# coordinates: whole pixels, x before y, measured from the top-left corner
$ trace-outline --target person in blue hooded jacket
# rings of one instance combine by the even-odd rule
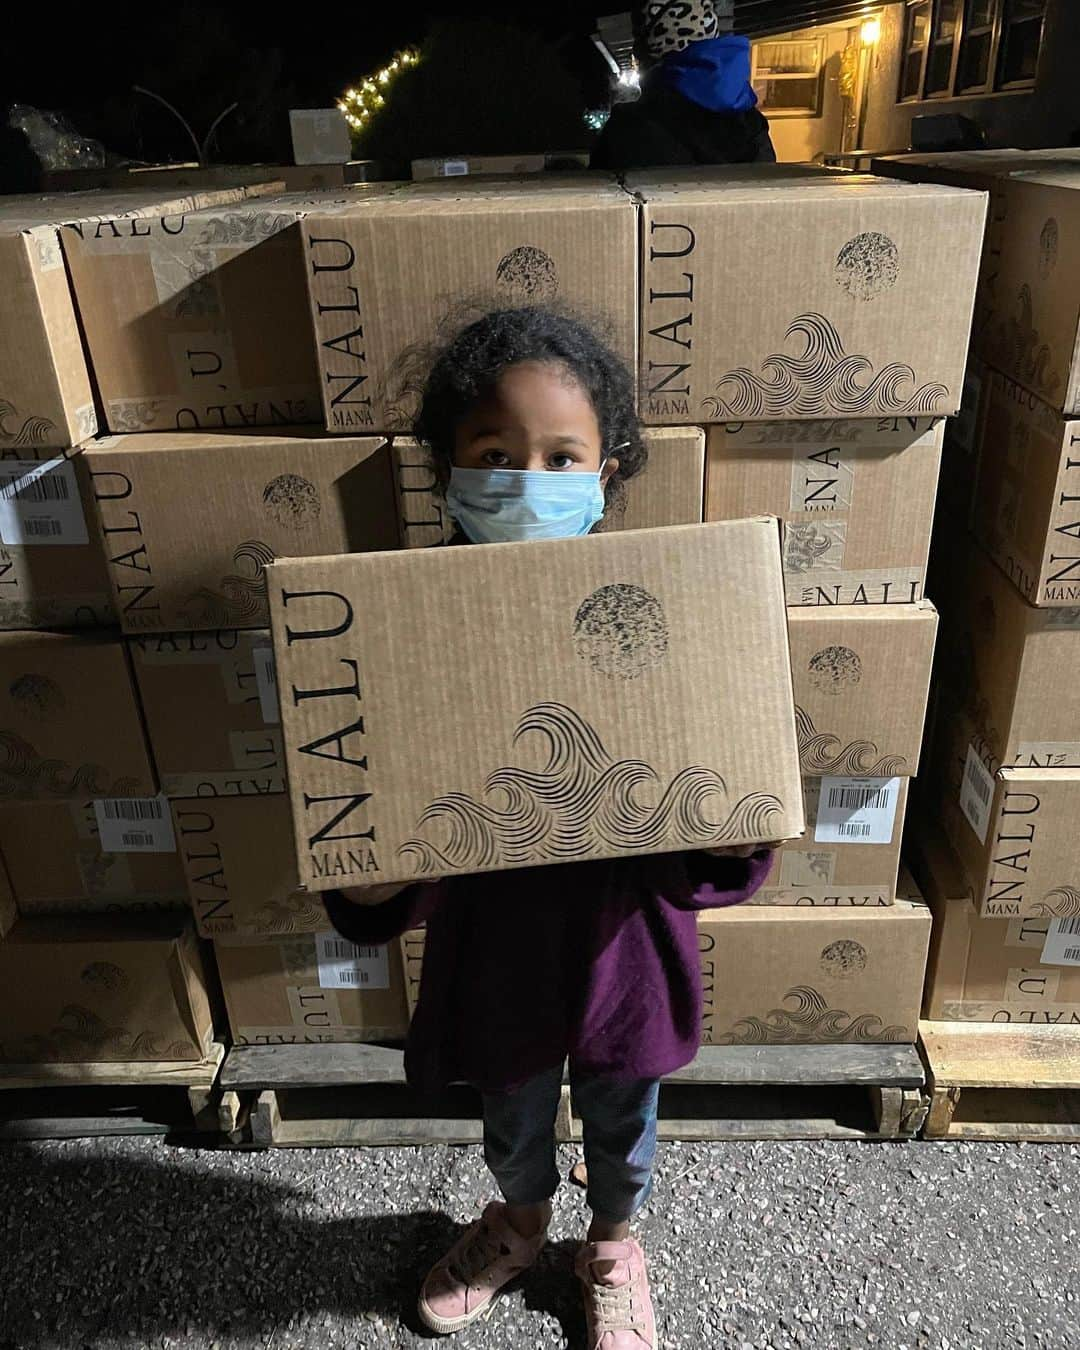
[[[756,106],[758,100],[750,84],[750,40],[722,30],[726,25],[718,12],[724,0],[646,0],[636,15],[640,50],[648,64],[639,101],[616,105],[593,151],[592,166],[616,171],[665,165],[775,162],[767,121]]]

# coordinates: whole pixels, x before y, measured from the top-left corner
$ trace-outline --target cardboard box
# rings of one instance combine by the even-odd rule
[[[329,930],[270,941],[216,940],[214,945],[233,1041],[241,1045],[295,1043],[354,1042],[400,1039],[407,1032],[408,1014],[398,943],[375,947],[356,947]]]
[[[104,851],[93,800],[22,804],[0,808],[0,845],[21,913],[90,913],[183,907],[187,894],[184,875],[177,852]]]
[[[697,920],[704,989],[703,1043],[722,1045],[856,1043],[912,1043],[916,1039],[931,921],[927,907],[900,900],[892,906],[864,913],[851,909],[785,909],[742,906],[703,911]]]
[[[939,677],[945,680],[981,735],[992,758],[1007,767],[1049,768],[1080,767],[1080,693],[1074,676],[1080,665],[1080,611],[1072,608],[1037,609],[1028,604],[1004,574],[969,535],[958,535],[953,548],[944,550],[938,589],[942,619],[940,640]]]
[[[351,154],[351,136],[348,123],[339,108],[333,107],[324,109],[290,109],[289,116],[294,160],[297,165],[343,164],[349,161]]]
[[[1080,602],[1080,419],[1065,420],[1009,377],[989,370],[977,457],[977,473],[971,519],[973,529],[1028,601],[1038,606],[1075,608]]]
[[[923,597],[945,423],[928,418],[725,424],[708,429],[706,519],[734,519],[760,512],[778,515],[783,522],[786,589],[788,605],[909,603]]]
[[[1061,413],[1080,413],[1080,319],[1075,298],[1080,284],[1080,149],[1068,147],[1031,152],[986,152],[933,156],[920,163],[910,156],[906,162],[884,166],[881,171],[986,189],[990,195],[988,225],[980,272],[973,339],[973,351]]]
[[[951,415],[959,407],[987,198],[958,189],[897,183],[857,175],[805,177],[767,176],[726,181],[723,169],[709,178],[656,170],[627,175],[627,185],[643,200],[642,376],[645,420],[656,424]],[[923,317],[932,308],[932,326]]]
[[[222,629],[208,632],[149,634],[127,640],[163,791],[167,797],[206,797],[276,793],[285,791],[284,764],[270,636],[264,629]]]
[[[804,775],[841,775],[861,777],[912,776],[918,771],[938,618],[934,605],[924,600],[912,605],[809,607],[788,610],[792,668],[801,764]]]
[[[589,151],[568,151],[515,155],[466,155],[412,160],[411,173],[413,181],[479,175],[511,176],[569,169],[589,169]]]
[[[325,890],[376,868],[384,881],[796,836],[804,828],[775,520],[756,520],[596,535],[564,540],[281,561],[270,568],[271,610],[301,885]]]
[[[935,721],[933,758],[925,783],[930,813],[939,820],[968,877],[976,906],[983,918],[1069,917],[1080,913],[1080,768],[1001,768],[970,720],[952,704],[943,687],[939,692]]]
[[[648,428],[643,435],[650,455],[645,468],[611,495],[601,530],[654,528],[672,525],[701,523],[703,516],[705,437],[701,428]],[[434,547],[448,542],[455,534],[455,524],[449,513],[430,451],[410,438],[395,438],[393,446],[402,547]]]
[[[818,908],[875,908],[892,905],[897,896],[897,881],[909,783],[907,777],[858,779],[804,778],[807,831],[803,839],[784,842],[776,852],[768,879],[747,903],[756,906],[788,906]]]
[[[419,998],[426,942],[426,927],[407,930],[400,938],[401,955],[407,1004],[410,1021],[414,1015]]]
[[[175,831],[191,904],[200,936],[214,938],[230,936],[276,938],[328,928],[328,918],[321,898],[296,890],[297,864],[288,799],[283,795],[184,799],[172,802]]]
[[[117,622],[97,526],[87,466],[84,455],[73,451],[66,457],[30,444],[0,450],[0,487],[5,495],[0,502],[0,629],[99,627]]]
[[[246,199],[229,206],[147,220],[110,219],[63,229],[63,244],[109,431],[113,432],[218,430],[227,428],[308,424],[319,417],[318,377],[305,289],[305,263],[297,222],[317,206],[322,216],[381,187],[367,185],[323,194],[301,193]]]
[[[68,798],[151,796],[157,789],[125,649],[119,639],[100,635],[18,632],[0,634],[0,738],[6,758],[0,778],[0,801]]]
[[[952,849],[934,826],[920,820],[908,846],[908,860],[934,917],[924,1001],[924,1017],[936,1020],[959,1020],[1041,1025],[1080,1025],[1080,954],[1067,964],[1044,962],[1042,954],[1057,958],[1053,943],[1048,944],[1051,918],[980,918],[972,897],[971,887]]]
[[[21,918],[0,945],[0,1060],[28,1064],[133,1061],[198,1061],[207,1058],[214,1034],[200,952],[189,916],[161,914],[126,918]]]
[[[583,174],[575,178],[525,178],[495,183],[464,178],[451,184],[420,183],[329,215],[315,210],[302,223],[309,289],[318,346],[319,375],[326,425],[331,432],[354,434],[408,430],[417,404],[417,392],[428,364],[428,350],[450,323],[495,307],[558,300],[596,318],[609,329],[614,348],[633,370],[636,366],[637,282],[637,214],[631,198],[611,178]]]
[[[0,939],[12,928],[17,916],[16,903],[12,886],[3,859],[0,857]]]
[[[160,433],[103,438],[84,452],[91,474],[96,518],[121,626],[128,632],[258,627],[268,624],[264,568],[275,556],[309,556],[397,547],[400,538],[390,448],[381,438],[328,438],[317,428],[307,427],[266,432]]]
[[[5,297],[0,322],[0,449],[11,449],[26,458],[47,449],[62,450],[82,443],[99,429],[91,380],[57,231],[65,223],[92,219],[103,212],[133,219],[192,209],[197,202],[236,199],[242,192],[217,192],[213,194],[142,192],[112,194],[88,192],[50,195],[14,195],[0,198],[0,293]]]

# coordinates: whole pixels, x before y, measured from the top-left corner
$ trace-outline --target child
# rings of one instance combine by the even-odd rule
[[[655,1151],[658,1079],[694,1058],[700,1034],[701,993],[695,910],[743,901],[763,882],[770,864],[767,846],[623,858],[504,871],[411,886],[383,886],[323,894],[330,919],[343,936],[362,944],[386,942],[410,927],[427,922],[425,967],[406,1055],[409,1080],[434,1087],[467,1080],[483,1093],[485,1157],[502,1193],[426,1277],[419,1296],[419,1315],[434,1332],[452,1332],[489,1313],[497,1290],[536,1261],[544,1243],[558,1182],[553,1131],[565,1060],[569,1057],[572,1096],[582,1121],[592,1225],[575,1264],[585,1297],[589,1350],[654,1350],[655,1330],[642,1249],[630,1237],[629,1221],[649,1197]],[[580,536],[596,528],[617,485],[640,470],[646,459],[628,370],[584,323],[548,309],[532,307],[493,313],[467,327],[441,352],[428,378],[415,430],[436,459],[464,543]],[[543,587],[543,553],[538,553],[536,587]],[[499,688],[477,692],[497,700]]]

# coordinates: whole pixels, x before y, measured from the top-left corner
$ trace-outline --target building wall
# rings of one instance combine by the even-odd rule
[[[983,128],[988,146],[1028,148],[1069,144],[1080,132],[1080,97],[1077,92],[1077,55],[1080,51],[1080,0],[1049,0],[1036,86],[1032,91],[971,98],[936,99],[899,104],[897,100],[902,55],[904,3],[888,4],[881,16],[881,36],[873,57],[862,149],[873,151],[903,150],[910,147],[910,123],[914,116],[938,113],[955,113],[971,118]]]
[[[821,108],[821,117],[773,117],[769,119],[771,136],[778,160],[785,162],[809,161],[822,154],[840,152],[843,131],[844,101],[839,90],[841,55],[848,40],[849,28],[834,26],[825,30],[826,43]],[[772,41],[795,41],[819,36],[819,30],[804,29],[768,39]]]

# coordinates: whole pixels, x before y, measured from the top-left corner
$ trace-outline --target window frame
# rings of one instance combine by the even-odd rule
[[[941,17],[942,0],[906,0],[903,23],[896,101],[898,105],[931,104],[947,101],[1031,92],[1036,87],[1043,58],[1046,18],[1050,0],[1042,0],[1042,13],[1037,17],[1039,37],[1035,72],[1032,77],[1006,82],[1002,79],[1001,64],[1005,50],[1006,31],[1011,27],[1009,15],[1013,0],[991,0],[990,22],[968,30],[969,14],[973,0],[962,0],[958,12],[957,25],[953,40],[947,88],[930,93],[926,89],[935,35],[938,31]],[[985,78],[981,83],[960,87],[958,83],[966,41],[988,35],[990,39]],[[923,3],[929,4],[929,22],[926,41],[918,47],[908,45],[910,16]],[[910,56],[917,51],[921,54],[917,92],[903,93],[904,79]]]
[[[814,80],[814,102],[811,108],[776,108],[760,100],[758,106],[770,119],[801,118],[820,118],[823,114],[823,80],[826,57],[826,43],[824,37],[792,38],[786,44],[775,38],[764,38],[752,44],[751,86],[756,88],[757,82],[806,81]],[[758,55],[760,49],[770,45],[800,45],[813,46],[816,54],[816,70],[812,72],[783,72],[775,74],[759,74]]]

